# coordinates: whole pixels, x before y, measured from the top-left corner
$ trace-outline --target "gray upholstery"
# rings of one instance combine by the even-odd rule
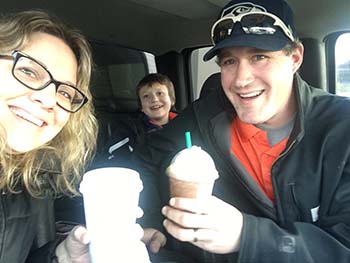
[[[199,98],[202,98],[208,95],[211,91],[221,87],[221,73],[219,72],[211,75],[207,78],[203,84],[202,89],[201,89]]]

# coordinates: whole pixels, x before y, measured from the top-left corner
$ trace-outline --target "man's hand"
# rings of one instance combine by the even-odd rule
[[[62,241],[56,249],[56,254],[58,258],[60,263],[90,263],[91,261],[89,250],[89,245],[90,240],[87,234],[87,230],[82,226],[77,226],[73,228],[73,229],[64,241]]]
[[[238,251],[243,223],[243,217],[240,211],[234,207],[213,196],[206,200],[201,200],[185,198],[172,198],[170,201],[170,206],[163,207],[162,212],[167,218],[163,223],[167,231],[178,240],[190,242],[200,248],[213,253],[225,254]]]
[[[142,240],[146,245],[151,252],[153,253],[157,253],[160,249],[162,247],[166,244],[166,238],[164,234],[157,230],[152,228],[145,228],[144,231],[144,235],[142,239]]]

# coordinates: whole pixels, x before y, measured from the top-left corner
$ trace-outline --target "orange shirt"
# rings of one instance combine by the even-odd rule
[[[253,178],[267,196],[274,202],[274,196],[271,178],[271,168],[273,163],[285,147],[288,139],[288,137],[272,147],[269,145],[266,131],[259,129],[253,125],[242,122],[239,118],[235,118],[231,125],[231,151],[238,159]]]

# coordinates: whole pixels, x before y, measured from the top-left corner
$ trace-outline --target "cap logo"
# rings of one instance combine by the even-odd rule
[[[222,17],[229,15],[231,15],[236,16],[244,13],[260,11],[261,12],[267,12],[267,11],[264,7],[254,4],[250,2],[244,2],[242,3],[236,4],[228,7],[223,10],[221,16]]]

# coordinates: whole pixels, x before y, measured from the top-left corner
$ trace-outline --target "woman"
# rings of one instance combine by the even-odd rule
[[[56,257],[64,257],[74,262],[87,262],[88,256],[84,230],[80,227],[74,230],[56,252],[57,242],[51,242],[54,238],[52,208],[51,197],[61,193],[71,195],[77,194],[76,186],[84,169],[94,150],[97,131],[97,126],[91,102],[91,94],[88,88],[92,61],[88,43],[79,32],[66,26],[55,18],[42,11],[27,11],[3,17],[0,21],[0,158],[1,165],[0,186],[2,193],[0,197],[0,262],[53,262]],[[79,257],[81,261],[74,261]]]

